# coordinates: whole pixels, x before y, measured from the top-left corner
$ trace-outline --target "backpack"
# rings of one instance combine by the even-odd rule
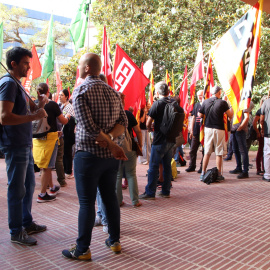
[[[209,184],[216,182],[220,182],[218,181],[217,180],[218,175],[218,171],[217,167],[215,167],[213,168],[206,171],[208,172],[206,172],[202,181],[203,182],[207,184],[207,185],[211,185]]]
[[[175,101],[167,100],[169,101],[165,101],[166,105],[164,111],[162,122],[160,126],[160,130],[162,134],[166,136],[167,141],[170,142],[175,143],[175,138],[180,135],[178,134],[182,131],[185,114],[183,113],[179,113],[176,108],[176,106],[179,106],[176,101]]]

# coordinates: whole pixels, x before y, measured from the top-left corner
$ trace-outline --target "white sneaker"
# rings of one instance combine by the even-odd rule
[[[103,232],[108,233],[108,225],[103,225]]]

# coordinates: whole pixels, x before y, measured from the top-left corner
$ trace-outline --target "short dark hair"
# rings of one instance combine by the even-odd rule
[[[49,89],[48,85],[45,83],[39,83],[38,88],[39,93],[42,94],[46,95],[48,93]]]
[[[70,95],[68,90],[67,89],[63,89],[62,91],[65,96],[65,98],[66,96],[68,100]]]
[[[167,84],[165,83],[167,82],[162,81],[160,82],[158,82],[155,86],[155,90],[158,91],[159,94],[163,96],[165,96],[169,95],[169,89]]]
[[[10,50],[6,52],[6,64],[9,70],[12,70],[12,67],[11,62],[14,61],[18,64],[19,64],[22,58],[26,56],[32,58],[32,52],[24,48],[20,47],[15,47]]]

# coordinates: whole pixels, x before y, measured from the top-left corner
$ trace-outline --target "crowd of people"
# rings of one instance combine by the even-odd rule
[[[7,52],[6,61],[9,72],[0,79],[0,149],[4,154],[7,169],[8,187],[7,195],[8,205],[8,221],[11,237],[11,242],[26,245],[35,245],[38,241],[30,235],[45,231],[48,227],[33,222],[31,211],[35,182],[34,163],[41,171],[41,189],[37,199],[38,203],[54,201],[59,190],[67,185],[66,178],[70,179],[75,178],[76,188],[79,202],[78,225],[78,235],[75,247],[61,251],[64,257],[72,259],[91,260],[90,246],[93,226],[103,225],[103,231],[109,234],[104,244],[116,253],[121,253],[120,234],[120,207],[124,204],[122,190],[122,178],[126,179],[133,207],[142,207],[142,200],[155,200],[158,186],[160,186],[159,197],[170,198],[171,194],[172,168],[171,164],[173,156],[180,164],[179,157],[183,157],[182,145],[177,145],[177,138],[170,141],[161,129],[166,105],[171,103],[177,113],[184,114],[184,110],[179,105],[179,99],[172,98],[167,84],[162,81],[155,85],[155,92],[157,99],[150,108],[146,106],[141,110],[139,123],[129,110],[124,110],[125,95],[114,90],[107,84],[106,77],[100,73],[102,63],[98,55],[91,53],[84,54],[79,61],[79,75],[85,81],[73,91],[71,103],[69,90],[62,90],[59,95],[59,104],[51,99],[47,83],[40,83],[37,88],[37,100],[30,102],[30,97],[26,95],[20,82],[21,78],[26,76],[30,66],[31,52],[21,47],[15,47]],[[253,130],[255,139],[260,143],[256,160],[257,174],[263,176],[263,180],[270,182],[270,115],[270,98],[263,98],[254,120],[250,121],[251,109],[244,110],[240,123],[233,125],[234,112],[225,98],[221,98],[223,93],[220,87],[216,86],[211,89],[211,97],[203,101],[203,90],[198,90],[197,95],[198,101],[190,113],[191,117],[189,135],[190,145],[188,173],[196,171],[197,152],[200,146],[200,128],[204,121],[204,141],[198,179],[203,181],[211,154],[215,151],[218,180],[224,180],[223,171],[223,159],[230,160],[233,151],[237,166],[228,173],[235,174],[240,179],[249,177],[249,159],[248,154],[249,146],[247,135]],[[32,138],[32,121],[43,119],[45,116],[51,129],[42,137]],[[138,163],[148,166],[146,187],[143,194],[139,195],[136,173],[136,167]],[[52,171],[55,168],[59,185],[55,185],[52,180]],[[227,144],[225,140],[227,130],[230,138]],[[138,159],[138,151],[143,153]],[[229,120],[224,122],[224,116]]]

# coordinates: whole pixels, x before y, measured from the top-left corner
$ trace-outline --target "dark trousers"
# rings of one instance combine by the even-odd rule
[[[259,146],[256,158],[256,166],[257,172],[263,171],[264,170],[263,153],[264,143],[264,139],[265,138],[261,137],[258,139],[259,145]]]
[[[228,149],[227,156],[228,158],[232,158],[233,154],[233,148],[232,143],[233,139],[233,135],[231,132],[228,145]]]
[[[74,162],[74,173],[76,184],[76,188],[78,196],[80,208],[79,207],[78,226],[77,248],[79,252],[85,252],[88,248],[91,242],[92,232],[95,220],[95,206],[97,187],[99,187],[100,194],[105,207],[105,211],[108,222],[109,236],[110,243],[119,242],[120,234],[120,209],[115,190],[116,188],[116,182],[119,165],[119,161],[113,158],[100,158],[88,152],[79,151],[75,153]]]
[[[57,154],[55,165],[56,172],[57,176],[57,181],[60,183],[58,184],[63,184],[65,181],[65,175],[63,162],[64,146],[64,141],[62,137],[60,139],[59,137],[59,142]]]
[[[64,139],[64,154],[63,158],[64,170],[66,174],[72,174],[72,164],[73,160],[72,153],[72,148],[73,144],[69,144],[71,143],[69,141]]]
[[[199,136],[193,136],[191,141],[191,145],[190,152],[189,151],[190,158],[189,167],[193,167],[196,168],[196,162],[198,149],[200,145],[200,141]],[[202,166],[203,159],[204,153],[204,149],[203,147],[202,155],[201,166]]]

